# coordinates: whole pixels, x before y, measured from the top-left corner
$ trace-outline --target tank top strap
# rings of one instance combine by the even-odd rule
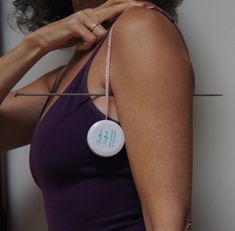
[[[59,73],[61,72],[59,72],[56,77],[54,82],[52,88],[49,93],[55,93],[56,91],[56,82],[57,84],[59,77]],[[50,94],[47,98],[47,99],[44,105],[42,110],[41,111],[39,118],[41,118],[42,115],[48,103],[50,98],[51,98],[51,96]]]
[[[109,33],[110,28],[108,28],[108,31],[102,39],[96,44],[94,49],[92,53],[89,58],[85,64],[82,68],[82,69],[86,67],[88,63],[88,66],[90,62],[91,62],[98,51],[103,42]],[[56,77],[52,87],[50,91],[48,92],[51,93],[56,93],[56,91],[62,79],[60,77],[59,79],[60,73],[58,73],[58,75]],[[40,114],[40,118],[39,116],[40,119],[45,109],[48,104],[50,99],[52,96],[53,95],[49,95],[47,98],[47,99]]]

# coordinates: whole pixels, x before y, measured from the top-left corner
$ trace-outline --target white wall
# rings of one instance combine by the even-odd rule
[[[235,158],[234,154],[235,120],[235,107],[233,101],[235,98],[235,82],[234,78],[235,56],[235,33],[234,29],[235,23],[235,0],[226,0],[222,1],[216,0],[186,0],[178,10],[180,17],[179,25],[185,38],[187,44],[190,51],[195,72],[196,82],[196,88],[195,93],[222,93],[224,96],[216,97],[194,97],[194,138],[193,201],[193,231],[213,230],[214,231],[234,231],[235,223],[235,185],[233,180],[235,176],[234,167]],[[9,187],[11,231],[46,231],[41,194],[35,185],[29,172],[28,157],[29,145],[18,149],[12,150],[7,153],[8,159],[8,177]],[[15,88],[16,89],[30,82],[42,74],[50,70],[64,61],[69,54],[64,51],[58,51],[53,54],[48,55],[19,82]],[[22,36],[10,30],[3,19],[5,52],[15,46],[22,38]],[[3,4],[5,9],[9,7],[4,0]]]

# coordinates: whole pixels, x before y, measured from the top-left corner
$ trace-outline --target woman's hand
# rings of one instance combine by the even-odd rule
[[[38,44],[42,49],[45,54],[49,52],[60,48],[64,48],[76,45],[78,50],[85,50],[90,48],[97,42],[105,35],[107,31],[101,24],[102,22],[107,21],[111,21],[117,17],[129,8],[133,6],[145,6],[150,4],[144,1],[113,0],[109,0],[101,5],[95,8],[88,8],[77,12],[61,20],[52,23],[37,30],[26,37],[26,39],[30,38]],[[98,24],[93,30],[92,31],[93,26]]]

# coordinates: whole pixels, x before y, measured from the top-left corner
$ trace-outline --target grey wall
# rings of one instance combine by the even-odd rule
[[[194,97],[194,170],[193,193],[193,207],[194,231],[210,230],[217,231],[234,231],[235,223],[235,186],[234,182],[235,172],[234,168],[235,156],[235,107],[234,103],[235,95],[235,81],[234,77],[235,57],[235,16],[234,12],[235,8],[235,0],[226,0],[222,1],[216,0],[187,0],[180,9],[181,17],[180,24],[191,52],[196,76],[196,92],[205,93],[223,93],[223,97]]]
[[[43,207],[43,202],[41,193],[33,180],[29,168],[29,145],[12,150],[6,153],[7,159],[8,191],[9,205],[10,231],[46,231],[47,229]],[[67,62],[69,55],[69,50],[62,50],[51,53],[46,56],[34,67],[28,73],[13,89],[13,91],[28,84],[43,74],[58,66]],[[3,35],[4,53],[16,46],[23,38],[21,33],[11,30],[6,22],[7,16],[11,9],[11,0],[6,1],[2,1],[3,7],[2,23],[4,33]]]
[[[186,0],[178,10],[180,17],[179,24],[191,54],[196,80],[196,93],[222,93],[223,97],[194,97],[194,146],[193,153],[194,157],[193,182],[193,231],[211,230],[216,231],[234,231],[235,223],[235,186],[234,181],[235,173],[234,169],[235,157],[234,153],[235,121],[235,107],[233,101],[235,97],[235,82],[234,78],[235,56],[235,13],[235,0],[220,0]],[[7,152],[7,160],[10,206],[10,213],[11,231],[47,231],[41,195],[38,189],[32,180],[29,170],[28,156],[29,146],[16,149]],[[45,57],[17,84],[16,89],[30,82],[42,74],[63,63],[68,59],[69,52],[58,51]],[[8,51],[23,39],[21,35],[10,30],[5,21],[6,15],[3,15],[4,41],[4,50]],[[5,14],[9,6],[4,0],[3,4]]]

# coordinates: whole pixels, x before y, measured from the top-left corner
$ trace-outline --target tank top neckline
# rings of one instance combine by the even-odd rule
[[[101,46],[100,44],[98,47],[99,47],[95,52],[94,56],[87,62],[86,67],[83,78],[81,80],[81,91],[87,93],[88,93],[88,76],[91,64],[95,56],[95,55]],[[100,110],[93,102],[90,96],[88,95],[86,99],[87,101],[87,105],[91,108],[94,113],[100,117],[100,119],[106,120],[105,119],[105,113]],[[120,122],[115,119],[111,118],[112,117],[107,116],[107,119],[115,122],[119,124],[120,126]],[[105,38],[108,36],[106,35],[104,39],[101,43],[102,45]],[[96,92],[99,93],[104,93],[105,95],[105,90],[104,88],[104,92]],[[110,32],[110,27],[109,30],[107,34]],[[104,75],[104,79],[105,77],[105,73],[104,73],[103,77]],[[89,93],[91,93],[90,91]],[[105,97],[104,95],[103,97]],[[107,53],[106,54],[107,56]]]
[[[70,93],[71,91],[70,92],[71,89],[78,80],[80,75],[81,76],[83,72],[84,74],[81,80],[81,86],[80,88],[82,93],[88,93],[88,89],[87,82],[89,71],[92,61],[97,53],[99,49],[105,40],[105,39],[109,33],[111,27],[107,29],[107,33],[106,34],[95,46],[91,52],[91,54],[87,61],[86,61],[75,76],[68,85],[63,91],[62,93]],[[44,117],[39,117],[38,122],[37,120],[36,126],[41,126],[41,125],[52,112],[60,102],[64,96],[59,96],[57,100],[54,102],[43,116]],[[97,107],[92,101],[92,100],[89,95],[87,96],[76,96],[79,97],[86,97],[86,99],[87,103],[94,113],[95,112],[101,119],[105,119],[105,114],[101,111]],[[108,120],[111,120],[119,124],[120,124],[120,122],[108,116],[107,115]],[[77,97],[75,96],[70,96],[73,97]]]
[[[108,28],[107,31],[106,35],[99,41],[92,52],[92,53],[88,60],[81,69],[81,71],[79,71],[75,78],[76,79],[81,75],[82,71],[84,71],[83,75],[81,79],[80,87],[80,91],[84,93],[90,93],[92,92],[88,92],[88,76],[91,65],[93,60],[107,37],[109,36],[110,32],[112,26]],[[88,95],[86,96],[82,96],[84,97],[87,104],[92,111],[93,112],[98,116],[99,116],[99,120],[105,120],[105,113],[100,110],[93,102],[90,96]],[[119,124],[120,126],[120,122],[108,116],[107,115],[107,120],[110,120],[115,122]],[[104,92],[93,92],[96,93],[105,93],[105,89],[104,88]],[[106,50],[106,54],[107,56],[107,52]],[[71,81],[75,81],[77,80],[73,80]],[[105,72],[104,75],[105,77]]]

